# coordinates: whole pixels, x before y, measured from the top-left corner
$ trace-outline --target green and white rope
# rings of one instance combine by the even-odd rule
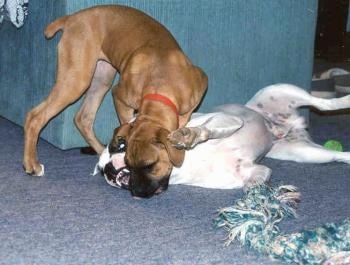
[[[337,224],[331,223],[323,225],[313,230],[306,230],[296,233],[288,234],[280,232],[279,223],[285,218],[296,218],[296,208],[300,198],[300,194],[295,186],[282,186],[275,188],[270,187],[266,185],[261,185],[250,188],[242,199],[237,200],[233,206],[220,209],[217,216],[214,220],[215,227],[222,227],[228,230],[228,235],[224,244],[228,245],[234,241],[238,241],[242,245],[253,249],[268,256],[273,259],[278,259],[286,262],[300,264],[306,264],[343,265],[350,264],[350,220],[347,219]]]

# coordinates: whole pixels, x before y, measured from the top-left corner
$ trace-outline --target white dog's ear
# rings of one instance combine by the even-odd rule
[[[180,150],[173,146],[169,140],[168,141],[168,136],[170,133],[171,132],[163,128],[160,128],[157,134],[157,141],[163,144],[168,152],[169,158],[172,164],[176,167],[180,167],[182,164],[184,160],[185,154],[185,150]]]

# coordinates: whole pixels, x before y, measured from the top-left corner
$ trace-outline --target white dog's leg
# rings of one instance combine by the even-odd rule
[[[256,164],[252,164],[252,165],[246,167],[242,166],[242,172],[244,176],[244,189],[248,189],[248,188],[253,186],[262,184],[269,180],[270,176],[271,176],[272,170],[269,168],[263,165]]]
[[[190,127],[184,127],[170,133],[168,140],[175,146],[180,149],[191,149],[199,143],[203,142],[209,139],[215,139],[224,138],[229,136],[242,127],[244,123],[241,118],[236,116],[224,113],[219,112],[217,113],[210,113],[204,115],[198,119],[201,123],[197,124],[191,124],[191,122],[187,125]]]
[[[304,163],[317,163],[338,162],[342,162],[350,164],[350,152],[339,152],[326,149],[322,146],[308,141],[302,141],[288,142],[283,139],[275,144],[266,156],[275,159],[286,160]]]
[[[316,107],[318,109],[323,111],[327,111],[345,109],[350,108],[350,95],[345,96],[340,98],[324,99],[322,98],[312,97],[312,98],[310,106]]]
[[[315,97],[309,94],[308,92],[301,88],[290,84],[278,84],[266,87],[260,90],[246,105],[246,106],[264,114],[268,113],[277,115],[288,118],[292,115],[296,115],[296,108],[303,106],[312,106],[320,110],[326,111],[329,110],[334,110],[350,108],[350,95],[345,96],[340,98],[326,99]]]

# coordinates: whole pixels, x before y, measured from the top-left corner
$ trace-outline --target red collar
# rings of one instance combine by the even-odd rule
[[[178,120],[179,114],[178,110],[175,104],[167,97],[163,95],[156,93],[150,93],[152,94],[147,94],[143,97],[142,101],[145,100],[150,100],[157,101],[161,102],[165,104],[172,109],[172,110],[176,115]]]

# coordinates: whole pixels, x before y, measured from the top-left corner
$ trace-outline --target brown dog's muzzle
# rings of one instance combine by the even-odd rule
[[[161,127],[161,126],[153,121],[149,121],[144,117],[138,116],[138,120],[132,123],[125,124],[116,129],[112,140],[109,146],[109,153],[111,154],[120,152],[125,150],[125,156],[124,160],[126,167],[130,172],[129,179],[129,189],[134,197],[144,198],[148,198],[167,190],[170,176],[173,166],[180,167],[184,158],[184,150],[180,150],[174,147],[167,138],[170,133],[170,131]],[[112,169],[110,173],[114,175],[117,173]]]
[[[140,174],[136,173],[133,173],[131,170],[131,174],[129,180],[129,188],[131,192],[132,196],[136,197],[137,198],[149,198],[153,196],[153,195],[157,195],[160,194],[168,188],[169,178],[170,177],[164,178],[160,180],[152,180],[151,178],[145,177],[140,177]]]

